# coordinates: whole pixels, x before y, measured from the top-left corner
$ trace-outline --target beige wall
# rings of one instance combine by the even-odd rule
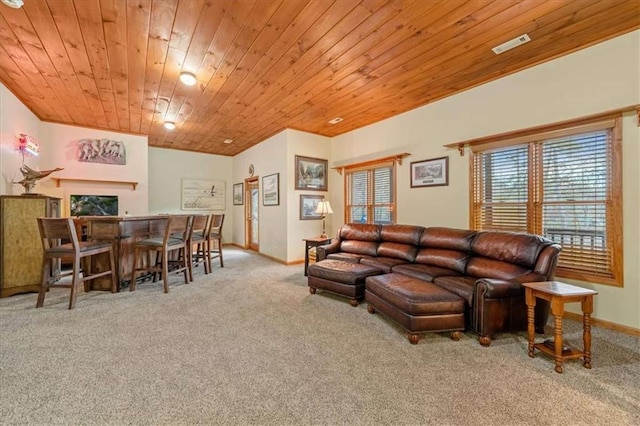
[[[287,261],[294,261],[304,259],[304,246],[303,239],[321,236],[322,229],[322,220],[300,220],[300,195],[321,195],[328,199],[333,188],[328,185],[328,191],[295,190],[296,173],[295,168],[295,156],[297,155],[321,159],[329,159],[330,149],[330,138],[294,130],[287,130],[287,174],[286,191],[291,194],[288,199],[287,244],[288,248]],[[333,235],[331,224],[331,215],[327,215],[327,234]]]
[[[175,214],[212,214],[211,210],[198,211],[194,210],[185,211],[181,210],[181,188],[182,178],[221,180],[225,182],[225,209],[215,213],[225,213],[225,220],[223,226],[223,243],[232,242],[233,216],[232,191],[232,157],[158,148],[148,148],[148,154],[149,168],[148,172],[149,188],[149,198],[148,209],[150,214],[170,213]]]
[[[288,172],[286,163],[287,155],[287,131],[284,131],[233,157],[233,184],[242,182],[249,177],[248,169],[251,163],[254,167],[254,176],[258,177],[260,196],[258,213],[260,224],[259,232],[260,252],[271,257],[282,260],[287,260],[287,223],[288,199],[287,186]],[[262,201],[262,177],[279,172],[280,190],[279,206],[263,206]],[[233,242],[244,247],[245,226],[243,206],[234,206]]]
[[[20,133],[25,133],[35,138],[40,146],[40,155],[36,157],[25,157],[25,162],[28,166],[37,170],[44,170],[59,167],[65,169],[37,182],[35,192],[62,198],[61,209],[63,215],[69,215],[69,195],[77,194],[117,195],[119,199],[119,214],[147,214],[148,202],[147,137],[51,123],[42,122],[15,97],[4,85],[0,84],[0,138],[2,142],[0,163],[2,170],[2,179],[0,185],[0,194],[22,194],[23,188],[19,185],[10,185],[12,180],[17,181],[23,177],[19,170],[23,158],[17,149],[17,138]],[[77,141],[85,138],[107,138],[123,142],[126,148],[127,160],[126,165],[115,165],[79,162],[77,154]],[[51,177],[62,177],[91,180],[88,182],[64,182],[57,188]],[[129,181],[138,182],[135,192],[131,186],[113,183],[95,181]]]
[[[469,226],[469,156],[460,157],[456,150],[445,150],[444,144],[586,116],[628,106],[640,104],[640,30],[487,84],[353,132],[334,138],[331,143],[331,156],[333,164],[343,164],[355,157],[369,159],[402,152],[412,153],[398,169],[398,222],[430,226],[437,225],[465,228]],[[623,125],[624,137],[623,147],[624,161],[623,195],[625,284],[623,289],[592,283],[580,284],[598,290],[593,317],[640,329],[640,233],[639,229],[640,215],[639,195],[640,131],[633,113],[625,114]],[[409,183],[409,162],[449,155],[450,171],[449,186],[411,189]],[[331,173],[331,204],[339,208],[334,218],[343,218],[341,175]],[[572,304],[569,309],[576,311],[580,308]]]
[[[22,175],[19,169],[22,163],[22,156],[18,149],[18,138],[21,133],[27,134],[40,142],[40,120],[23,104],[0,82],[0,194],[15,195],[23,193],[22,185],[13,185],[11,181],[18,181],[22,179]],[[31,168],[40,170],[40,157],[25,157],[25,163]],[[36,191],[40,188],[37,184]]]
[[[56,177],[63,177],[88,180],[88,182],[63,182],[58,189],[50,178],[42,181],[41,190],[48,195],[60,197],[62,201],[62,215],[69,215],[69,200],[71,194],[98,195],[118,195],[118,214],[144,215],[148,214],[148,150],[147,137],[44,122],[41,125],[41,138],[43,145],[41,167],[48,169],[59,167],[65,169],[52,175]],[[78,161],[77,141],[84,139],[105,138],[122,142],[126,150],[126,165],[119,165],[83,162]],[[135,190],[129,185],[118,183],[117,182],[138,182]]]
[[[260,194],[259,212],[260,222],[260,252],[286,262],[295,262],[304,259],[304,245],[302,239],[321,235],[321,221],[299,220],[300,194],[327,195],[325,191],[307,191],[295,190],[295,156],[299,155],[317,158],[328,159],[330,150],[330,138],[289,129],[278,134],[234,157],[233,183],[243,182],[248,175],[249,164],[254,164],[255,175],[259,176]],[[280,204],[276,206],[262,206],[262,177],[279,172],[280,186]],[[236,244],[243,246],[245,233],[244,206],[234,206],[234,228],[233,239]]]

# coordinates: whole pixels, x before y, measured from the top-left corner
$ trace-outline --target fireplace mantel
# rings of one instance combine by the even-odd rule
[[[124,185],[131,186],[135,192],[138,182],[128,181],[101,180],[91,179],[72,178],[60,177],[52,177],[52,180],[56,182],[56,187],[60,187],[62,182],[82,182],[104,184],[111,184]]]

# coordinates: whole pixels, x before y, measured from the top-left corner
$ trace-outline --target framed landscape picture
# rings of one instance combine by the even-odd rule
[[[431,159],[413,162],[411,162],[411,172],[410,176],[411,182],[411,188],[419,187],[440,186],[444,186],[448,185],[448,157],[444,157]]]
[[[316,195],[300,194],[300,220],[318,220],[322,218],[322,214],[317,214],[315,211],[318,204],[325,197],[321,195]]]
[[[263,206],[275,206],[279,205],[279,172],[271,175],[265,176],[262,179]]]
[[[327,176],[328,160],[295,155],[295,171],[296,175],[295,186],[295,190],[309,190],[328,191]]]
[[[243,183],[238,183],[233,185],[233,204],[236,205],[243,205]]]

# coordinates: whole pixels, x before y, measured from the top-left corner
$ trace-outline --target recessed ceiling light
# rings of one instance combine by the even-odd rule
[[[495,47],[492,49],[495,54],[500,54],[504,52],[519,46],[532,40],[530,38],[526,33]]]
[[[231,139],[226,139],[222,142],[226,144],[230,144],[234,141]]]
[[[169,130],[174,130],[176,127],[175,123],[170,121],[165,121],[164,123],[164,127]]]
[[[4,4],[12,8],[13,8],[17,9],[22,7],[24,3],[23,4],[23,0],[1,0]]]
[[[339,117],[337,117],[329,121],[330,124],[335,124],[339,123],[343,121],[343,118]]]
[[[192,86],[196,84],[197,82],[196,76],[194,74],[187,72],[182,72],[180,75],[180,79],[185,85]]]

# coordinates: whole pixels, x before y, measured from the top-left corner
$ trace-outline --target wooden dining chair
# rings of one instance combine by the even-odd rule
[[[136,242],[134,246],[134,266],[131,277],[130,291],[135,291],[137,275],[144,272],[153,274],[155,283],[155,278],[159,273],[163,280],[164,293],[169,293],[168,278],[170,272],[183,273],[185,283],[189,283],[189,268],[188,263],[189,255],[187,254],[188,240],[192,217],[188,215],[168,215],[162,236],[153,236]],[[155,254],[155,262],[151,260]]]
[[[74,309],[80,283],[84,284],[84,290],[88,292],[92,289],[88,282],[94,279],[111,275],[111,292],[117,292],[116,273],[116,267],[112,243],[108,242],[79,241],[73,219],[69,218],[37,218],[39,230],[43,248],[42,278],[37,299],[36,308],[43,306],[45,296],[49,289],[56,287],[71,288],[70,294],[69,309]],[[91,256],[99,255],[108,252],[109,260],[109,270],[99,270],[102,263],[89,261]],[[63,273],[59,267],[52,267],[62,258],[72,258],[72,270]],[[59,280],[68,276],[72,276],[71,282]],[[70,241],[65,243],[61,241]]]
[[[225,215],[226,214],[211,214],[211,222],[208,241],[208,249],[210,253],[210,262],[216,258],[220,258],[220,266],[224,267],[223,259],[222,242],[222,231]],[[210,268],[211,271],[211,265]]]

